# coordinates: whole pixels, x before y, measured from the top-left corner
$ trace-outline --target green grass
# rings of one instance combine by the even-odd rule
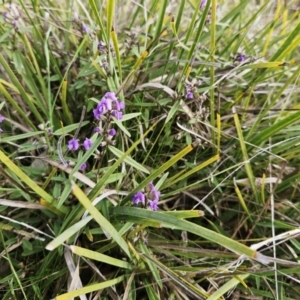
[[[299,299],[299,213],[300,147],[299,64],[300,22],[298,1],[211,1],[200,9],[201,1],[124,1],[34,1],[20,0],[15,3],[0,2],[0,116],[5,118],[0,124],[0,207],[0,299],[9,299]],[[94,118],[93,110],[106,92],[114,92],[125,105],[122,120],[117,120],[108,114],[100,121]],[[161,193],[157,211],[151,211],[147,205],[135,207],[131,198],[139,191],[148,192],[151,181]],[[88,137],[94,142],[90,149],[67,150],[70,138],[79,139],[81,144]],[[113,127],[118,133],[110,138],[107,133]],[[193,99],[187,97],[188,90],[193,93]],[[93,130],[100,126],[102,133]],[[83,172],[82,163],[88,164]]]

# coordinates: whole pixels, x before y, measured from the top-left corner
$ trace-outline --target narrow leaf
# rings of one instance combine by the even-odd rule
[[[94,219],[112,238],[123,250],[127,255],[128,257],[132,257],[131,256],[128,246],[124,240],[119,234],[110,222],[95,208],[82,190],[72,181],[72,191],[75,196],[85,208],[91,215]]]

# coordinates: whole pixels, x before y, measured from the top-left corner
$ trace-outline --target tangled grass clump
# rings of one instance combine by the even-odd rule
[[[0,250],[1,299],[226,299],[299,299],[299,293],[299,189],[299,61],[299,7],[297,1],[239,1],[235,3],[211,0],[203,1],[123,2],[91,0],[87,3],[66,1],[21,1],[0,3],[0,76]]]

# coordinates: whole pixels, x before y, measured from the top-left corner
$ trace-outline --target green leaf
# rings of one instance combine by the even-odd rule
[[[132,269],[132,265],[129,263],[125,261],[113,258],[107,255],[102,254],[95,251],[72,245],[70,248],[73,253],[77,255],[81,256],[94,260],[100,261],[107,264],[115,266],[121,268],[129,269],[130,270]]]
[[[78,128],[79,124],[80,123],[74,123],[76,124],[72,124],[59,129],[54,132],[53,131],[53,135],[60,136],[64,134],[67,134],[74,131]],[[82,128],[86,125],[90,123],[89,121],[83,121],[81,124],[81,128]]]
[[[140,164],[135,161],[135,160],[128,156],[124,159],[124,162],[136,169],[141,171],[147,174],[151,173],[144,167]],[[112,146],[108,146],[109,150],[118,158],[119,158],[125,154],[120,150]]]
[[[206,300],[218,300],[228,292],[233,289],[242,281],[248,277],[249,277],[250,274],[241,274],[243,275],[236,276],[217,289],[214,293],[209,296]]]
[[[72,183],[73,193],[80,202],[91,215],[97,223],[101,226],[103,230],[107,232],[112,238],[123,250],[127,255],[130,259],[131,255],[128,246],[124,240],[122,236],[119,235],[119,234],[110,222],[105,218],[103,216],[92,204],[83,191],[73,182]]]
[[[114,286],[119,283],[123,281],[124,281],[125,277],[123,276],[122,276],[117,277],[117,278],[99,283],[95,284],[92,284],[86,287],[81,288],[64,294],[57,296],[56,296],[55,300],[68,300],[78,296],[83,295],[94,292],[95,291],[103,290],[103,289]]]
[[[23,182],[32,190],[38,195],[44,199],[48,204],[46,207],[50,210],[56,214],[61,215],[65,214],[67,212],[67,208],[62,206],[58,208],[55,207],[54,204],[55,199],[40,187],[30,178],[16,165],[0,150],[0,160]]]
[[[203,238],[207,240],[220,245],[225,248],[230,250],[235,253],[254,259],[256,256],[256,251],[234,240],[213,231],[204,227],[200,226],[185,220],[179,219],[170,215],[165,215],[161,213],[150,211],[149,210],[130,207],[116,207],[112,209],[114,214],[119,215],[126,215],[130,216],[139,217],[141,220],[146,219],[157,221],[161,223],[161,226],[167,225],[169,227],[171,226],[175,229],[186,231],[190,232]]]
[[[61,245],[68,239],[72,236],[77,233],[89,222],[93,219],[93,217],[89,216],[85,218],[73,225],[62,233],[57,237],[50,242],[45,248],[50,251],[51,251],[55,249],[59,246]]]

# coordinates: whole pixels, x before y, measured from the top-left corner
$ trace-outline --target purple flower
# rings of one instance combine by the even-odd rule
[[[187,91],[186,98],[189,99],[193,99],[194,97],[193,93],[190,91],[188,93]]]
[[[186,95],[185,95],[187,99],[192,99],[194,98],[193,89],[193,85],[189,84],[186,86]]]
[[[150,182],[148,185],[148,189],[152,190],[156,188],[155,187],[153,183],[154,182]]]
[[[88,164],[84,163],[80,166],[79,170],[83,171],[84,170],[86,169],[87,165]]]
[[[89,138],[85,138],[85,142],[84,140],[83,145],[86,151],[91,147],[93,143],[92,142]]]
[[[101,116],[102,114],[103,116],[103,109],[98,105],[100,104],[99,102],[96,108],[96,109],[93,110],[94,117],[99,120]]]
[[[4,119],[4,117],[0,115],[0,123],[2,123]]]
[[[68,149],[71,150],[78,150],[79,146],[79,140],[77,139],[73,139],[75,138],[71,139],[68,143]]]
[[[141,202],[142,203],[144,204],[145,202],[145,195],[140,191],[138,192],[132,196],[133,203],[136,205]]]
[[[136,205],[141,202],[141,203],[145,204],[145,197],[147,200],[147,202],[150,209],[154,211],[157,210],[158,210],[158,205],[160,193],[155,187],[153,183],[151,182],[146,186],[145,191],[145,193],[144,193],[140,191],[133,195],[132,199],[134,204]]]
[[[149,208],[154,211],[158,210],[158,205],[157,207],[158,201],[159,200],[152,200],[154,201],[149,201],[148,204]]]
[[[84,33],[88,33],[89,29],[87,25],[83,24],[82,26],[82,30]]]
[[[246,57],[244,54],[239,53],[236,58],[237,61],[241,62],[245,61]]]
[[[104,96],[103,98],[105,98],[111,101],[112,102],[118,102],[118,100],[114,92],[107,92]]]
[[[147,199],[152,201],[156,201],[158,202],[160,194],[160,191],[157,190],[152,182],[150,182],[146,188]]]
[[[122,111],[125,107],[125,103],[126,102],[123,101],[119,102],[119,106]]]
[[[124,109],[125,105],[123,101],[122,102],[116,101],[112,101],[113,103],[113,110],[121,111],[119,110]]]
[[[108,50],[107,47],[103,41],[100,41],[97,46],[97,48],[101,54],[105,54]]]
[[[200,9],[203,10],[206,5],[207,1],[208,0],[202,0],[200,5]]]
[[[147,198],[152,201],[156,201],[158,202],[160,195],[160,191],[158,191],[155,187],[151,181],[148,186],[149,187],[147,188],[151,190],[147,193]]]
[[[116,130],[113,128],[111,128],[108,133],[110,136],[114,136],[116,134]]]
[[[105,46],[105,43],[103,41],[99,41],[98,46],[97,45],[98,49]]]
[[[96,109],[93,110],[94,116],[96,119],[100,119],[100,117],[106,113],[106,111],[110,110],[112,109],[111,105],[111,101],[103,97],[99,103],[97,105]]]
[[[93,131],[97,133],[100,133],[101,131],[99,127],[96,127],[96,129],[95,127]]]
[[[123,113],[119,111],[116,111],[116,110],[112,112],[112,116],[114,116],[117,120],[121,120],[123,116]]]
[[[96,109],[93,110],[94,116],[95,118],[99,120],[101,116],[105,114],[107,111],[111,111],[111,114],[118,119],[122,119],[122,113],[119,111],[125,108],[125,103],[123,102],[119,102],[114,92],[107,92],[101,100],[97,105]]]

